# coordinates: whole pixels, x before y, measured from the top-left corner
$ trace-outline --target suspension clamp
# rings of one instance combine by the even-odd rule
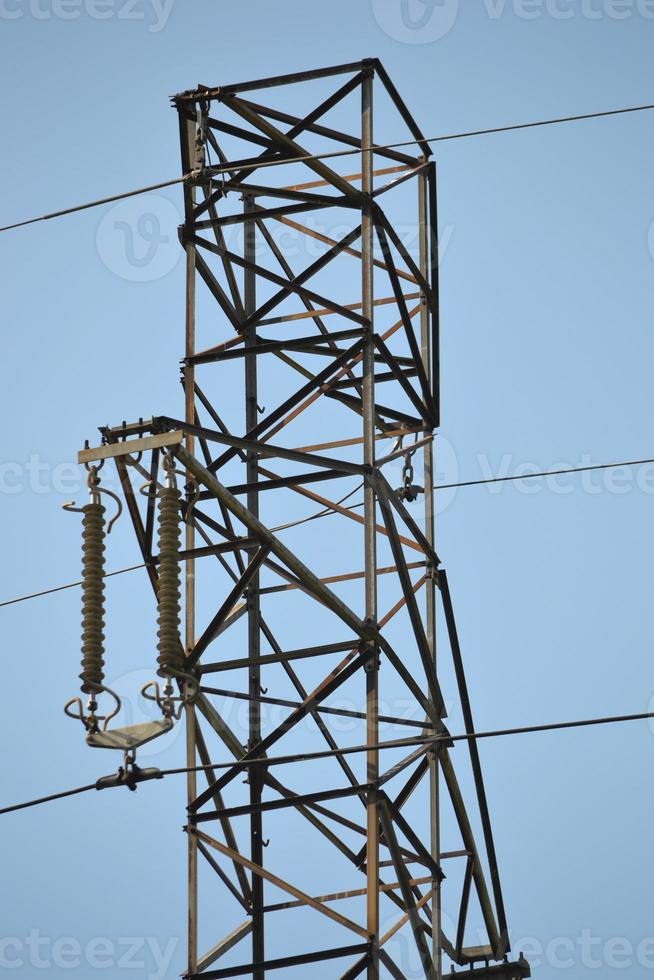
[[[141,769],[137,764],[133,755],[125,752],[124,759],[124,766],[119,767],[117,773],[99,778],[95,785],[96,791],[119,786],[126,786],[132,791],[136,791],[138,783],[154,779],[163,779],[163,773],[156,767]]]

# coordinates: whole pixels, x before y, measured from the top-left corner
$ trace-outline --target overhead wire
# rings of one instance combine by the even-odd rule
[[[186,175],[174,179],[142,187],[95,200],[13,223],[0,228],[0,232],[3,232],[68,215],[106,204],[112,203],[132,197],[162,189],[184,182],[191,175]]]
[[[447,744],[462,741],[467,742],[499,737],[548,732],[609,725],[654,719],[654,711],[631,714],[601,717],[460,734],[441,734],[432,736],[412,737],[382,741],[372,745],[363,744],[288,756],[261,756],[250,759],[235,759],[228,762],[209,763],[202,766],[173,768],[159,771],[157,778],[194,772],[230,769],[236,766],[272,766],[363,753],[372,750],[387,750],[424,745],[426,749],[441,743]],[[104,787],[95,783],[0,808],[0,816]]]
[[[541,471],[520,475],[513,475],[434,485],[433,490],[438,491],[463,487],[539,478],[556,475],[561,475],[643,465],[654,464],[654,458],[642,459]],[[81,585],[81,579],[32,593],[0,601],[0,608],[65,590]],[[337,513],[332,507],[326,507],[311,515],[276,527],[270,530],[277,532]],[[123,568],[107,572],[104,577],[108,578],[146,567],[146,563],[139,563]],[[361,487],[359,485],[335,503],[339,506]],[[344,509],[355,509],[363,505],[359,502]]]
[[[423,143],[436,143],[555,125],[640,112],[654,109],[654,103],[559,117],[435,136],[376,145],[369,148],[358,148],[251,162],[246,161],[237,165],[239,171],[246,172],[263,168],[345,157],[366,152],[374,153],[383,150],[397,149]],[[183,183],[200,174],[193,172],[170,180],[134,189],[16,222],[0,227],[0,232],[5,232],[78,212]],[[203,175],[218,176],[232,172],[236,164],[231,163],[226,166],[212,166],[203,171]]]
[[[274,533],[296,527],[331,514],[336,513],[333,507],[325,507],[310,515],[269,529]],[[361,483],[335,502],[335,506],[340,506],[346,501],[355,493],[365,485]]]
[[[80,579],[72,582],[67,583],[10,599],[1,601],[0,608],[58,592],[79,586],[83,583]],[[141,568],[145,568],[145,562],[133,565],[104,573],[103,577],[107,578],[123,574]]]

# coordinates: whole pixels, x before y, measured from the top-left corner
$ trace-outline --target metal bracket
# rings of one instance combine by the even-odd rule
[[[119,443],[112,443],[96,447],[86,448],[78,452],[78,464],[87,463],[112,458],[126,456],[158,448],[168,447],[181,444],[184,437],[182,432],[178,430],[130,440]]]

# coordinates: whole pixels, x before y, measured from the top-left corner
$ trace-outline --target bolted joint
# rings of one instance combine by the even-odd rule
[[[453,749],[455,744],[452,739],[449,731],[445,724],[441,721],[438,728],[433,731],[432,735],[437,741],[432,742],[427,750],[428,754],[437,757],[444,749]]]
[[[366,673],[370,673],[380,670],[381,662],[379,655],[379,648],[377,642],[365,639],[359,643],[358,649],[359,653],[364,659],[363,668]]]

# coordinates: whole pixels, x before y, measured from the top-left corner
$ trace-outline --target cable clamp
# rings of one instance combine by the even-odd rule
[[[131,791],[136,791],[138,783],[154,779],[163,779],[163,773],[157,767],[142,769],[136,764],[134,753],[124,752],[124,765],[119,767],[115,774],[102,777],[97,780],[95,786],[96,790],[100,790],[120,786],[126,786]]]

